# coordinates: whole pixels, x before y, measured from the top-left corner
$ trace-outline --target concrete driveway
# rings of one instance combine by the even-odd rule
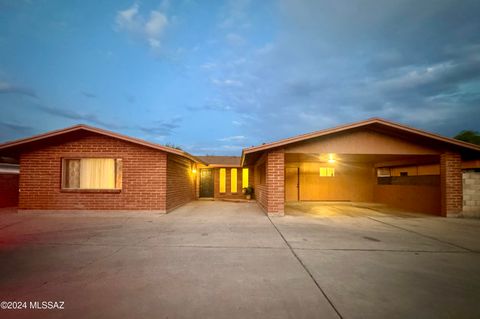
[[[479,220],[447,219],[408,214],[395,214],[380,207],[363,207],[348,205],[332,205],[321,208],[289,206],[287,216],[268,219],[254,203],[203,202],[197,200],[167,215],[151,215],[143,213],[31,214],[0,214],[0,296],[4,301],[65,301],[64,310],[0,310],[1,318],[68,318],[386,318],[480,318],[480,224]]]

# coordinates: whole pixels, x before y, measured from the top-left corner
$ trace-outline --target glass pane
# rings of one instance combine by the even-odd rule
[[[225,193],[226,191],[226,170],[225,168],[221,168],[219,174],[220,172],[220,183],[219,188],[220,193]]]
[[[80,159],[80,188],[85,189],[115,189],[115,159],[88,158],[90,159]]]
[[[231,171],[231,193],[237,193],[237,170],[236,168],[232,168]]]
[[[245,188],[249,186],[249,169],[247,168],[243,168],[242,171],[242,188]]]
[[[65,167],[64,168],[64,179],[64,187],[67,188],[79,188],[80,186],[80,160],[76,159],[66,159],[64,162]]]

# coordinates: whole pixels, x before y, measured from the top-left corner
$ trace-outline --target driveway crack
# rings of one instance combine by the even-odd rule
[[[467,251],[471,253],[478,253],[477,251],[469,249],[453,243],[437,238],[436,237],[423,234],[416,231],[405,228],[376,219],[372,217],[367,216],[367,218],[382,224],[386,225],[405,231],[424,237],[430,239],[440,242],[444,244],[447,244],[454,247]]]
[[[288,247],[290,251],[300,264],[309,276],[314,283],[318,289],[328,302],[340,319],[343,319],[343,317],[338,310],[326,293],[314,277],[310,270],[308,268],[296,253],[292,247],[283,235],[278,228],[273,222],[270,217],[271,216],[266,215],[272,225],[278,233],[282,239]]]

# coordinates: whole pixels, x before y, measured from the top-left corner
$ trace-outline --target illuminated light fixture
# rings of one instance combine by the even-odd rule
[[[328,163],[331,163],[332,164],[336,162],[335,158],[334,160],[334,156],[331,152],[328,156]]]
[[[194,175],[197,171],[196,168],[192,168],[192,172]]]

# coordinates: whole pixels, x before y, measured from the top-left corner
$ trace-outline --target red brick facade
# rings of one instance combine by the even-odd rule
[[[220,194],[220,168],[213,168],[214,180],[214,199],[245,199],[246,197],[242,192],[242,167],[236,167],[237,171],[237,192],[232,194],[231,187],[231,167],[226,167],[226,192]],[[249,185],[254,187],[254,172],[252,167],[244,167],[249,169]]]
[[[167,193],[166,197],[167,201],[167,211],[170,211],[186,203],[195,199],[195,177],[192,171],[194,163],[187,159],[180,156],[169,154],[167,158]]]
[[[18,205],[18,190],[19,176],[18,174],[0,173],[0,207],[13,207]]]
[[[270,215],[284,216],[285,192],[284,194],[285,186],[285,157],[284,150],[274,150],[267,153],[265,160],[266,168],[266,197],[267,201],[266,206],[266,212]]]
[[[450,153],[449,152],[441,154],[440,159],[441,190],[442,205],[442,216],[446,216],[449,214],[459,214],[462,210],[462,186],[461,155],[457,153]]]
[[[163,212],[167,211],[167,153],[125,141],[93,133],[84,133],[72,138],[63,137],[52,142],[24,151],[20,157],[20,186],[19,209],[29,210],[149,210]],[[61,165],[63,157],[102,157],[121,158],[123,162],[122,190],[101,191],[61,190]],[[175,196],[171,194],[172,204]]]

